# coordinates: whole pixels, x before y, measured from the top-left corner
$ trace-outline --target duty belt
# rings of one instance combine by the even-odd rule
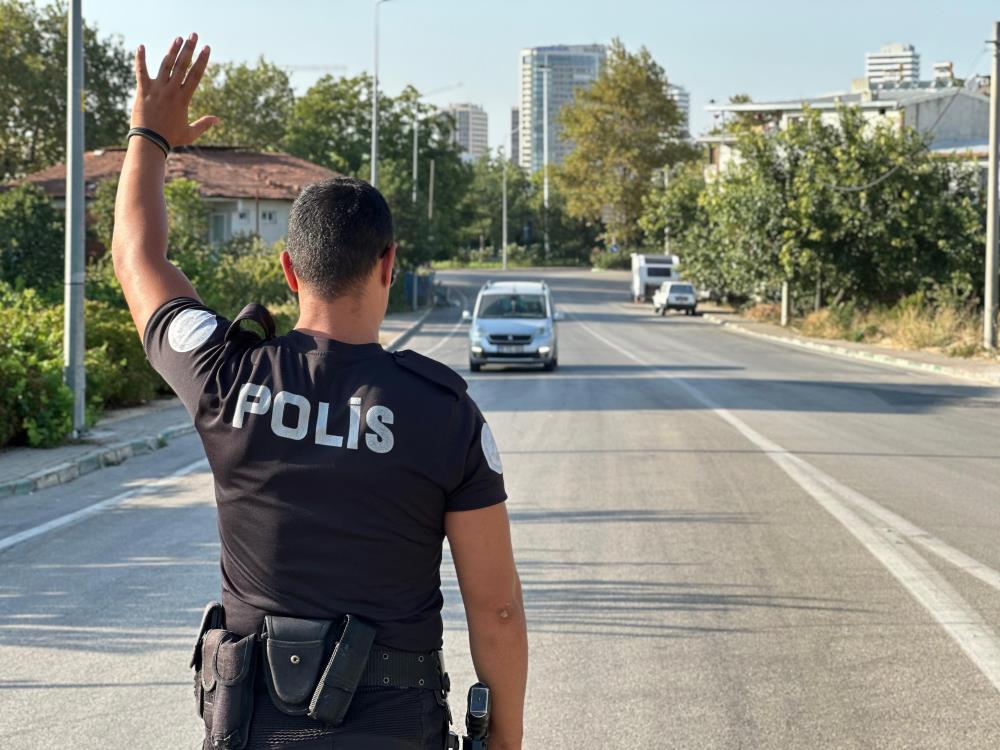
[[[305,716],[335,727],[342,722],[358,686],[431,689],[442,706],[447,707],[447,693],[450,687],[441,652],[407,652],[374,644],[375,627],[349,614],[341,620],[317,620],[266,615],[261,632],[243,637],[226,629],[223,605],[213,602],[206,608],[191,664],[196,669],[195,692],[199,715],[203,716],[213,747],[219,750],[240,750],[246,744],[253,707],[254,680],[259,668],[272,701],[283,714]]]

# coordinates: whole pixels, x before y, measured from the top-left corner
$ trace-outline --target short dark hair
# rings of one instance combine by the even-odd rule
[[[355,291],[393,241],[393,224],[389,206],[380,192],[366,181],[347,177],[335,177],[304,188],[291,207],[288,231],[287,246],[298,279],[315,292],[327,298],[342,296]]]

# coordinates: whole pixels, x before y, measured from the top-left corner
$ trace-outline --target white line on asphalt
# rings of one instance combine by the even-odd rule
[[[13,535],[0,539],[0,551],[8,549],[20,543],[49,532],[81,521],[108,508],[112,507],[132,497],[150,494],[174,479],[185,476],[207,466],[207,460],[203,458],[189,464],[165,477],[150,482],[141,487],[126,491],[73,512],[56,518]]]
[[[720,407],[691,384],[681,379],[670,379],[754,444],[840,523],[880,562],[940,624],[996,689],[1000,692],[1000,639],[974,608],[925,560],[906,544],[900,544],[900,537],[915,542],[956,565],[962,570],[994,586],[1000,583],[1000,574],[920,529],[859,492],[846,487],[820,470],[759,433],[729,411]],[[654,366],[601,334],[577,318],[577,323],[597,339],[644,367]],[[892,528],[881,530],[875,522],[870,524],[847,506],[852,505]]]

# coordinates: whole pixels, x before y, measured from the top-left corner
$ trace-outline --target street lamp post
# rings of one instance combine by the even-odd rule
[[[68,9],[68,45],[66,165],[65,240],[64,343],[64,379],[73,394],[72,421],[73,436],[78,437],[85,429],[85,349],[84,326],[85,236],[83,150],[84,146],[83,91],[83,32],[81,0],[72,0]]]
[[[419,112],[416,107],[420,100],[430,96],[438,94],[458,88],[462,86],[462,82],[458,82],[441,88],[433,90],[418,96],[415,103],[412,129],[413,133],[412,176],[412,187],[411,196],[412,204],[416,206],[418,194],[417,186],[418,184],[418,143],[419,121]]]
[[[544,257],[548,261],[550,250],[548,217],[549,203],[549,174],[548,170],[549,158],[549,98],[548,94],[549,82],[549,69],[546,56],[546,64],[540,66],[543,78],[543,212],[544,236]]]
[[[381,4],[390,0],[373,0],[374,10],[374,69],[372,89],[372,116],[370,182],[376,189],[378,185],[378,122],[378,94],[379,72],[379,8]]]
[[[502,162],[502,270],[506,271],[508,267],[508,208],[507,185],[507,167],[508,161],[502,145],[500,148],[500,154]],[[512,142],[515,134],[519,132],[519,127],[511,129],[510,136]]]

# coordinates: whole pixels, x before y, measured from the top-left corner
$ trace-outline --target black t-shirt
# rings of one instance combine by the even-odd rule
[[[214,475],[221,543],[222,591],[229,629],[246,633],[256,631],[265,613],[331,619],[350,612],[375,624],[379,644],[411,651],[434,651],[442,646],[440,571],[445,513],[485,507],[506,500],[500,457],[488,425],[467,392],[465,381],[448,367],[413,352],[387,353],[379,344],[353,345],[296,332],[265,338],[249,333],[190,298],[177,298],[161,306],[148,322],[143,341],[150,362],[172,387],[194,419]]]

